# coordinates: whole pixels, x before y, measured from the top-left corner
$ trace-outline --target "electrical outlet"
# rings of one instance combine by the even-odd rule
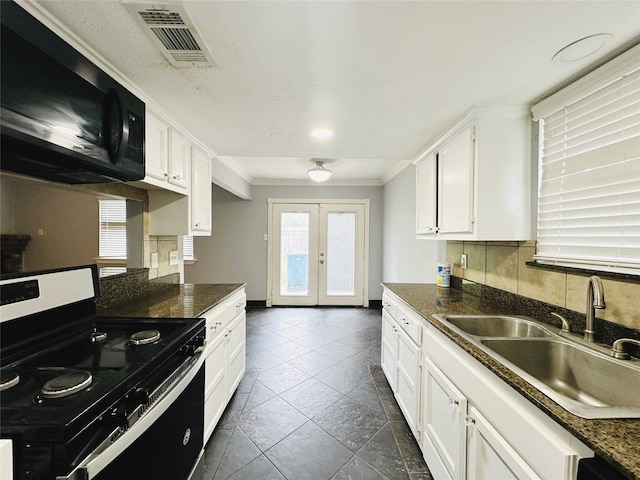
[[[463,269],[467,269],[467,254],[463,254],[465,253],[461,254],[461,268]]]
[[[178,251],[176,250],[169,252],[169,265],[177,265],[178,263]]]
[[[157,269],[158,267],[158,253],[156,252],[152,253],[151,254],[151,268],[153,269]]]

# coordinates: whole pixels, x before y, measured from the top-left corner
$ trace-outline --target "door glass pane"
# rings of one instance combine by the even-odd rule
[[[352,212],[329,212],[327,216],[327,256],[326,260],[327,270],[327,295],[355,295],[355,260],[356,214]]]
[[[301,212],[282,212],[281,217],[281,235],[280,242],[281,248],[280,257],[281,261],[280,282],[280,295],[308,296],[309,292],[309,270],[308,266],[309,248],[309,213]]]

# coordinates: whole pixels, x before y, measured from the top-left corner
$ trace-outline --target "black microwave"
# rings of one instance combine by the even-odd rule
[[[1,25],[1,147],[0,168],[7,170],[63,183],[75,184],[141,180],[145,174],[145,103],[138,98],[13,1],[0,1]]]

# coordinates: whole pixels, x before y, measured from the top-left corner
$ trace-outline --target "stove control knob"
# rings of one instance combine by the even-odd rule
[[[190,357],[195,355],[198,347],[196,345],[192,343],[188,343],[182,347],[181,352],[186,356]]]
[[[149,401],[149,393],[148,389],[144,388],[137,388],[133,394],[132,393],[132,398],[134,402],[134,404],[142,405],[146,405]]]
[[[204,349],[205,341],[204,337],[199,336],[190,340],[187,344],[182,347],[180,351],[186,356],[190,356],[191,357],[202,352]]]
[[[120,426],[125,427],[127,424],[127,413],[125,409],[121,408],[113,408],[110,413],[109,417],[109,423],[114,426]]]

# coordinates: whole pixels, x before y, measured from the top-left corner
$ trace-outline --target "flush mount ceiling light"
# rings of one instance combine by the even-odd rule
[[[594,54],[598,51],[609,41],[613,38],[613,35],[606,33],[602,33],[589,36],[576,41],[566,46],[560,50],[553,56],[552,61],[555,63],[568,63],[580,60]]]
[[[319,139],[327,139],[332,137],[334,132],[328,129],[316,129],[310,132],[310,133],[314,138]]]
[[[308,175],[313,181],[318,182],[323,182],[330,178],[332,171],[324,168],[324,161],[315,161],[316,167],[307,171]]]

